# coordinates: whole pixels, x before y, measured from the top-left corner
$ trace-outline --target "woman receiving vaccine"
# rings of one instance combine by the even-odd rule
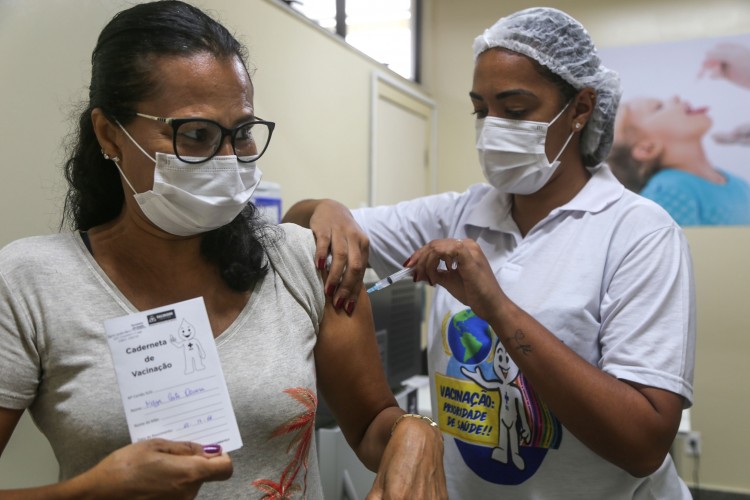
[[[617,74],[601,65],[585,27],[560,10],[532,7],[503,18],[474,40],[474,82],[469,94],[476,117],[476,148],[487,183],[473,186],[463,193],[444,193],[387,206],[350,210],[330,200],[306,200],[293,207],[285,218],[311,227],[317,238],[316,260],[334,254],[327,289],[339,306],[351,311],[361,283],[358,271],[368,262],[382,278],[404,267],[412,268],[413,279],[435,285],[427,336],[433,414],[445,436],[445,471],[451,498],[578,499],[689,499],[690,493],[677,474],[668,453],[678,427],[682,409],[691,405],[695,337],[693,280],[688,245],[680,228],[660,206],[625,189],[603,162],[611,148],[615,115],[621,91]]]
[[[316,245],[311,232],[292,225],[267,225],[249,201],[261,178],[259,162],[269,146],[275,123],[256,116],[256,92],[248,70],[248,51],[226,27],[192,4],[171,0],[139,3],[117,13],[104,27],[93,50],[88,102],[81,109],[65,170],[68,185],[64,221],[69,231],[17,240],[0,249],[0,455],[24,411],[28,411],[54,451],[60,470],[58,483],[0,492],[1,499],[252,499],[287,498],[324,499],[314,431],[319,392],[325,399],[351,449],[365,466],[378,473],[367,498],[445,499],[441,436],[427,418],[403,412],[391,392],[380,362],[371,311],[366,303],[350,315],[334,308],[324,295],[323,278],[312,263]],[[168,318],[181,302],[202,297],[204,346],[195,340],[193,327],[177,323],[167,328],[189,342],[170,341],[166,349],[185,346],[186,369],[147,371],[148,397],[140,407],[122,405],[120,390],[141,397],[118,383],[117,370],[129,374],[110,352],[105,322],[157,309]],[[190,369],[203,369],[204,348],[214,341],[243,446],[228,450],[227,415],[216,416],[220,400],[209,395],[197,406],[180,406],[170,418],[155,407],[183,392]],[[149,439],[131,439],[129,419],[133,412],[160,424]],[[157,337],[137,320],[131,330],[144,330],[145,355],[162,362]],[[215,395],[220,389],[206,370],[191,381]],[[133,353],[142,347],[128,338]]]

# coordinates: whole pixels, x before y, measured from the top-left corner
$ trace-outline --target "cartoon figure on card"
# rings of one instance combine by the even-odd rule
[[[474,372],[461,366],[461,372],[484,389],[498,391],[500,394],[502,403],[499,410],[499,439],[498,446],[493,449],[491,458],[501,463],[508,464],[509,457],[518,470],[524,470],[525,462],[519,452],[519,438],[525,443],[529,443],[531,432],[521,390],[513,383],[519,372],[518,368],[511,360],[502,343],[498,340],[495,349],[493,361],[493,368],[498,380],[486,380],[478,366]]]
[[[183,319],[178,332],[179,339],[170,334],[170,341],[175,347],[183,349],[185,364],[185,374],[193,373],[196,370],[203,370],[205,367],[202,360],[207,356],[200,343],[195,337],[196,332],[194,326],[187,321]]]

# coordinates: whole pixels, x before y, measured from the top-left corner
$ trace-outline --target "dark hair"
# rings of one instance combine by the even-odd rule
[[[563,102],[566,103],[572,100],[578,92],[574,86],[569,83],[560,76],[552,71],[547,67],[533,59],[529,58],[540,75],[558,88],[563,99]]]
[[[68,187],[61,227],[68,224],[79,230],[86,230],[114,219],[123,210],[124,194],[119,174],[113,162],[104,158],[94,131],[91,116],[92,109],[100,108],[110,120],[125,124],[132,120],[138,103],[152,96],[157,88],[157,79],[152,73],[152,61],[161,56],[189,56],[200,53],[209,53],[218,58],[238,58],[247,69],[247,51],[226,28],[197,8],[177,0],[163,0],[134,6],[118,13],[102,30],[92,54],[92,69],[88,100],[79,116],[77,129],[71,137],[65,171]],[[253,205],[249,206],[229,224],[203,235],[201,253],[208,261],[216,264],[224,281],[234,290],[247,291],[268,271],[263,262],[263,239],[273,233],[262,224],[260,215]]]
[[[645,186],[649,180],[661,167],[659,160],[641,161],[635,159],[632,154],[632,145],[625,143],[614,144],[606,161],[614,175],[626,188],[634,192],[639,193]]]

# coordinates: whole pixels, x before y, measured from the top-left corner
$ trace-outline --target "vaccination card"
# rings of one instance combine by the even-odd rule
[[[242,443],[203,299],[201,297],[108,320],[104,323],[132,442],[158,437],[176,441],[192,441],[203,445],[220,444],[225,452],[240,449]]]

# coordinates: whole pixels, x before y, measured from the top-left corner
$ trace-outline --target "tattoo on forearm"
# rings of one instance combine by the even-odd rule
[[[513,342],[514,347],[523,354],[526,355],[530,354],[533,350],[531,344],[526,342],[525,335],[523,331],[519,329],[515,331],[511,338]]]

